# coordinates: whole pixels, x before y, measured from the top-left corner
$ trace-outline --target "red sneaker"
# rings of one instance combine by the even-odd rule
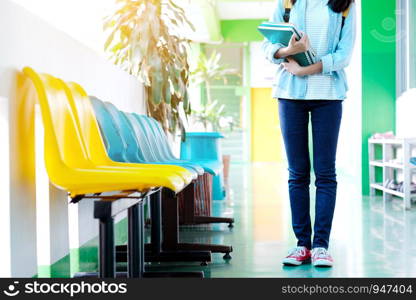
[[[332,267],[333,265],[333,260],[331,256],[328,251],[324,248],[314,248],[312,251],[312,262],[313,266],[318,267]]]
[[[289,266],[298,266],[302,264],[306,264],[311,262],[311,251],[305,247],[301,246],[298,246],[289,251],[288,256],[283,259],[283,264]]]

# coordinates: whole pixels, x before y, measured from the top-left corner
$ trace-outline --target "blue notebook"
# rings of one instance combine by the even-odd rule
[[[298,41],[301,37],[300,32],[296,29],[295,25],[288,23],[281,23],[263,22],[258,28],[261,34],[269,41],[274,44],[276,43],[280,43],[287,46],[291,38],[295,33]],[[309,49],[306,53],[299,53],[292,56],[301,66],[307,66],[315,63],[316,55],[315,51],[313,49]]]

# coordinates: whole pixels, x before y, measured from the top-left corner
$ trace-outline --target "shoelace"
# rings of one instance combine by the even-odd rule
[[[328,251],[324,248],[315,248],[313,252],[313,257],[316,258],[324,258],[328,256]]]
[[[297,247],[293,248],[293,249],[289,251],[288,256],[303,256],[307,253],[305,253],[305,249],[302,247]]]

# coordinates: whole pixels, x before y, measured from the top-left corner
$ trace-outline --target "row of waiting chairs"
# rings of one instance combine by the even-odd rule
[[[88,96],[81,86],[75,83],[67,83],[50,75],[36,73],[32,68],[25,68],[23,72],[27,79],[23,87],[28,97],[36,98],[40,105],[45,131],[45,165],[51,182],[58,187],[68,191],[73,203],[86,199],[97,199],[94,203],[94,217],[98,219],[100,224],[99,239],[99,274],[88,274],[89,276],[112,277],[118,275],[132,277],[157,276],[203,276],[203,272],[173,273],[152,273],[144,271],[145,261],[200,261],[205,264],[211,260],[211,251],[225,253],[225,259],[230,259],[229,254],[232,250],[231,246],[199,244],[184,244],[178,242],[178,194],[182,193],[194,198],[203,196],[202,190],[204,182],[203,178],[207,173],[215,175],[218,171],[212,162],[179,160],[174,157],[162,128],[156,121],[148,117],[120,111],[113,105]],[[113,219],[116,214],[128,209],[128,244],[115,247]],[[150,202],[151,220],[151,242],[148,246],[144,244],[144,221],[143,204],[148,198]],[[128,262],[128,274],[116,274],[116,265],[118,261]],[[223,221],[232,224],[233,219],[228,219]]]

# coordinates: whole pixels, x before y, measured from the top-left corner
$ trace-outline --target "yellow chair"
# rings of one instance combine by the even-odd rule
[[[105,157],[90,156],[95,150],[93,146],[88,148],[77,127],[77,122],[68,100],[68,89],[62,81],[46,74],[38,74],[32,69],[27,67],[22,70],[27,80],[23,84],[22,88],[27,88],[26,97],[39,100],[45,132],[45,164],[50,181],[56,186],[69,192],[71,198],[93,198],[102,200],[94,202],[94,217],[100,219],[100,277],[115,277],[115,266],[113,220],[114,215],[125,209],[129,209],[129,222],[134,228],[129,231],[129,250],[143,256],[143,252],[137,244],[142,237],[142,228],[137,228],[143,220],[138,220],[142,215],[142,198],[161,187],[165,187],[175,192],[181,191],[190,181],[188,171],[182,168],[160,165],[137,165],[125,167],[114,164]],[[143,272],[142,257],[129,257],[129,276],[141,276]],[[123,191],[117,195],[101,196],[102,192]],[[92,145],[99,147],[101,141],[95,140]],[[134,247],[130,250],[130,244]]]
[[[191,172],[184,168],[173,165],[147,164],[116,162],[109,157],[106,150],[101,133],[89,96],[79,84],[73,82],[69,83],[62,82],[67,93],[68,101],[71,107],[79,127],[79,130],[87,150],[88,157],[97,167],[108,166],[122,168],[136,168],[139,166],[149,169],[157,169],[161,167],[165,168],[174,173],[180,175],[187,185],[195,178],[194,178]]]
[[[107,161],[110,165],[98,164],[98,159],[91,160],[89,155],[93,150],[102,155],[103,162],[107,159],[103,153],[99,153],[100,142],[95,140],[95,146],[87,149],[77,128],[75,118],[67,98],[67,90],[63,82],[47,74],[38,75],[33,69],[26,67],[23,71],[34,84],[35,92],[32,96],[37,97],[41,109],[45,132],[45,161],[47,172],[52,183],[61,188],[70,192],[71,197],[88,194],[93,194],[111,191],[131,190],[146,191],[158,187],[165,187],[177,192],[181,191],[189,181],[189,172],[184,168],[161,165],[134,164],[135,167],[117,167],[118,163],[111,165],[112,161]],[[178,170],[183,172],[183,176],[177,175]],[[187,183],[183,180],[187,177]]]
[[[165,165],[161,168],[159,167],[162,165],[115,162],[108,156],[94,111],[88,95],[80,85],[76,83],[66,83],[62,81],[64,87],[67,94],[67,98],[70,105],[79,129],[80,134],[87,150],[88,159],[99,168],[103,166],[110,166],[116,168],[136,168],[139,166],[146,169],[165,169],[173,173],[181,176],[186,184],[188,184],[194,179],[192,173],[184,168],[172,165]]]

